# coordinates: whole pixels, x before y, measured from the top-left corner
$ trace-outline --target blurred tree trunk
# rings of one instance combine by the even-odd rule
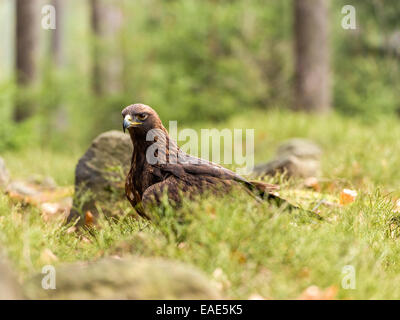
[[[36,56],[38,52],[38,36],[40,12],[38,9],[36,0],[16,0],[16,57],[15,64],[17,76],[17,83],[19,88],[27,88],[33,84],[37,75],[37,62]],[[14,120],[18,122],[22,121],[28,117],[33,113],[32,105],[19,99],[16,103],[14,113]]]
[[[93,63],[92,68],[92,85],[95,93],[100,95],[105,94],[116,93],[122,90],[122,81],[123,63],[121,46],[119,40],[120,32],[122,25],[123,16],[121,8],[121,1],[99,0],[91,0],[90,4],[91,10],[91,25],[93,33],[95,37],[92,54]]]
[[[329,111],[331,107],[331,91],[329,57],[330,53],[329,38],[329,23],[328,10],[329,0],[294,0],[294,23],[295,45],[295,109],[321,113]]]
[[[62,99],[62,82],[57,73],[65,67],[65,40],[64,36],[65,14],[65,10],[68,10],[68,3],[64,0],[52,0],[52,5],[54,6],[56,14],[56,29],[51,30],[50,39],[50,52],[52,72],[48,76],[50,77],[48,86],[50,90],[54,89],[53,99],[50,106],[45,112],[52,121],[46,121],[42,124],[43,132],[44,132],[43,137],[45,140],[52,132],[52,130],[59,131],[65,130],[69,124],[69,119],[67,106]]]

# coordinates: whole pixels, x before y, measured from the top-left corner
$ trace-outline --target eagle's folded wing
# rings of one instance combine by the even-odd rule
[[[195,157],[187,154],[180,150],[179,150],[177,163],[156,164],[156,166],[162,171],[167,172],[179,178],[183,179],[186,174],[197,176],[209,176],[221,179],[222,180],[233,180],[243,185],[251,191],[255,191],[262,196],[266,193],[277,190],[279,187],[275,185],[268,184],[260,181],[249,181],[232,171],[210,161]]]

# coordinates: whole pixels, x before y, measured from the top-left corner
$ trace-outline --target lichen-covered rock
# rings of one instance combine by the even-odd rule
[[[0,156],[0,189],[6,187],[10,179],[10,176],[5,164],[4,160]]]
[[[4,257],[0,253],[0,300],[15,300],[24,298],[20,286],[17,281],[12,269],[9,264]]]
[[[132,144],[129,136],[117,131],[108,131],[95,138],[90,147],[77,163],[75,174],[75,188],[74,209],[72,210],[68,220],[74,220],[89,210],[93,215],[97,216],[97,205],[104,203],[110,205],[116,200],[124,198],[124,180],[129,170],[132,151]],[[103,212],[108,213],[107,208],[102,208]]]
[[[216,299],[221,298],[217,290],[203,274],[194,268],[178,262],[155,258],[131,257],[121,259],[105,258],[96,262],[86,263],[77,263],[61,266],[56,269],[56,289],[43,290],[41,286],[43,275],[41,274],[28,281],[25,285],[27,296],[32,299]]]
[[[277,151],[277,155],[280,156],[292,155],[298,158],[310,159],[310,158],[319,160],[322,154],[322,151],[320,147],[312,141],[306,139],[298,138],[294,138],[287,141],[279,146]]]
[[[320,173],[320,158],[322,154],[320,147],[310,140],[295,138],[288,141],[279,146],[274,159],[267,163],[259,165],[254,168],[254,173],[257,175],[269,175],[273,176],[276,174],[285,172],[288,177],[299,177],[303,178],[312,177],[317,177]]]

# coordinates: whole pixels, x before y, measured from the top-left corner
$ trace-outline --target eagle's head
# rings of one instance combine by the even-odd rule
[[[149,130],[156,129],[162,129],[163,127],[160,119],[157,113],[150,107],[146,105],[142,104],[134,104],[128,106],[124,108],[122,112],[123,122],[123,131],[127,130],[131,133],[135,134],[135,136],[139,136],[146,135]]]

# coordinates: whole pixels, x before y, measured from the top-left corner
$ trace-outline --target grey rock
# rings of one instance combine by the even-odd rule
[[[0,253],[0,300],[15,300],[24,298],[21,287],[17,281],[14,273],[13,273],[9,263],[4,256]]]
[[[27,282],[25,287],[27,296],[32,299],[216,299],[221,298],[219,293],[203,273],[192,267],[178,262],[157,258],[130,257],[121,259],[105,258],[95,262],[87,263],[77,263],[61,266],[56,269],[56,290],[45,290],[41,289],[42,274],[37,275]]]
[[[10,176],[5,164],[4,160],[0,156],[0,188],[2,188],[6,187],[10,179]]]
[[[298,158],[304,158],[308,159],[310,158],[314,159],[319,160],[322,154],[322,151],[320,147],[310,140],[298,138],[294,138],[287,141],[278,147],[277,156],[283,157],[284,156],[294,156]]]
[[[74,208],[71,212],[68,221],[74,220],[85,212],[89,210],[96,216],[98,215],[97,206],[107,202],[109,206],[116,200],[123,199],[125,178],[129,170],[132,153],[132,144],[129,135],[123,133],[118,131],[109,131],[99,135],[92,143],[90,147],[78,162],[75,172],[75,187]],[[107,214],[108,210],[102,207],[103,212]]]
[[[313,142],[305,139],[296,138],[289,140],[278,147],[275,158],[267,163],[255,166],[254,171],[255,174],[260,176],[269,175],[273,176],[278,173],[286,173],[287,177],[299,177],[303,178],[312,177],[317,177],[320,173],[320,160],[322,153],[321,148]]]

